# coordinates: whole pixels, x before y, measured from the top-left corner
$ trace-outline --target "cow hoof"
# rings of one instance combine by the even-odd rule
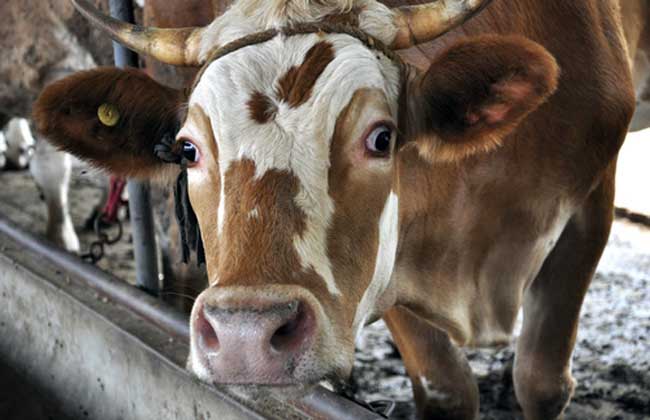
[[[66,224],[66,225],[48,229],[47,237],[53,243],[71,253],[80,254],[80,241],[74,229],[70,223],[70,225]]]
[[[61,246],[67,251],[76,254],[80,254],[80,242],[75,232],[68,232],[61,240]]]
[[[570,374],[558,380],[553,380],[542,378],[524,383],[516,380],[516,395],[524,413],[525,420],[560,420],[564,418],[564,413],[572,398],[575,386],[575,381]]]

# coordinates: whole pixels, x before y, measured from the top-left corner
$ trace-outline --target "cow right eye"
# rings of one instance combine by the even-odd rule
[[[378,124],[371,132],[365,141],[365,146],[368,153],[374,157],[386,157],[390,154],[394,131],[388,124]]]
[[[200,158],[200,154],[198,149],[196,145],[189,141],[185,140],[183,143],[183,147],[182,154],[183,158],[189,162],[194,164],[199,162]]]

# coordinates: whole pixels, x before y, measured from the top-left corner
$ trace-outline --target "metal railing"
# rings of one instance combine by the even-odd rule
[[[156,242],[153,213],[151,205],[151,197],[149,183],[133,180],[128,180],[129,208],[132,228],[133,244],[136,266],[136,283],[138,287],[153,295],[159,295],[159,270],[157,262]],[[132,67],[140,67],[137,54],[118,43],[113,41],[114,58],[115,64],[119,68]],[[111,16],[130,23],[134,23],[133,4],[131,0],[109,0]]]

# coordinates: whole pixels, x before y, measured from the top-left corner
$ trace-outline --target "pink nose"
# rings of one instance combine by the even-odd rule
[[[315,323],[313,311],[305,302],[294,300],[282,302],[257,298],[247,304],[213,304],[204,301],[195,314],[192,324],[194,338],[192,343],[194,354],[210,374],[211,379],[216,383],[283,385],[295,383],[296,367],[300,365],[301,359],[313,344],[315,331]]]

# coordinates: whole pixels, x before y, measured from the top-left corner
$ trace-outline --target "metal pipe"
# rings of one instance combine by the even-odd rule
[[[129,180],[128,184],[129,202],[133,241],[134,254],[136,263],[136,286],[155,296],[159,294],[159,273],[156,249],[154,222],[151,200],[150,188],[148,183],[133,180]],[[116,18],[134,24],[133,4],[131,0],[109,0],[110,14]],[[138,57],[136,53],[113,41],[114,58],[116,66],[121,68],[130,67],[138,67]]]

